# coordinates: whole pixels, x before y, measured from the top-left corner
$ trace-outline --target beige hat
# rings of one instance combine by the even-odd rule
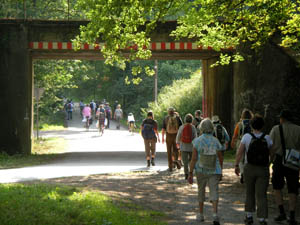
[[[217,115],[213,115],[215,116],[212,116],[212,122],[215,123],[220,122],[220,120],[218,116]]]

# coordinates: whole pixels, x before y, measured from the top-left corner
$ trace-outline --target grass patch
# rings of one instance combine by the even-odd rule
[[[235,162],[236,152],[235,150],[230,148],[230,149],[225,151],[224,157],[224,161],[227,162],[235,163],[233,162]]]
[[[160,222],[164,214],[157,212],[144,210],[144,209],[131,203],[118,203],[114,202],[108,197],[96,191],[83,191],[73,187],[48,185],[44,184],[32,184],[28,185],[22,184],[2,184],[0,187],[0,211],[1,225],[22,224],[65,225],[129,225],[162,225],[167,223]]]
[[[32,154],[30,155],[17,154],[11,156],[5,153],[4,152],[0,154],[0,169],[18,168],[23,167],[45,164],[61,156],[62,155],[58,153],[62,153],[66,147],[66,141],[62,138],[46,138],[48,139],[43,139],[35,140],[33,147]]]

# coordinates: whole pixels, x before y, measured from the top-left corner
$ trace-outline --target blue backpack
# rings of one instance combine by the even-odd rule
[[[144,139],[152,139],[156,137],[154,130],[154,125],[150,124],[144,124],[142,131],[142,135]]]

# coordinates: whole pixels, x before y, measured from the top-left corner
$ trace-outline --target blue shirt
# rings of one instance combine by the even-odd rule
[[[210,170],[205,168],[200,167],[199,162],[201,155],[200,157],[200,153],[206,148],[211,149],[217,150],[215,151],[220,151],[222,150],[222,146],[217,138],[215,137],[211,134],[204,133],[199,137],[195,139],[192,141],[194,148],[196,148],[198,155],[198,159],[195,166],[196,172],[197,172],[205,174],[222,174],[222,171],[220,163],[217,156],[216,164],[216,168],[215,171]]]

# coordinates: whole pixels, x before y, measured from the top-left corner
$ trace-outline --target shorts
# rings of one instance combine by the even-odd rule
[[[205,192],[206,186],[208,183],[209,191],[209,200],[212,201],[217,201],[219,198],[219,187],[218,187],[221,175],[219,174],[210,174],[208,175],[200,173],[197,172],[196,174],[198,186],[198,201],[200,202],[204,202],[205,200]]]
[[[289,168],[282,165],[282,157],[277,155],[273,164],[272,184],[274,190],[279,190],[283,189],[286,181],[287,185],[288,193],[290,193],[298,195],[299,179],[299,171],[294,170]]]

